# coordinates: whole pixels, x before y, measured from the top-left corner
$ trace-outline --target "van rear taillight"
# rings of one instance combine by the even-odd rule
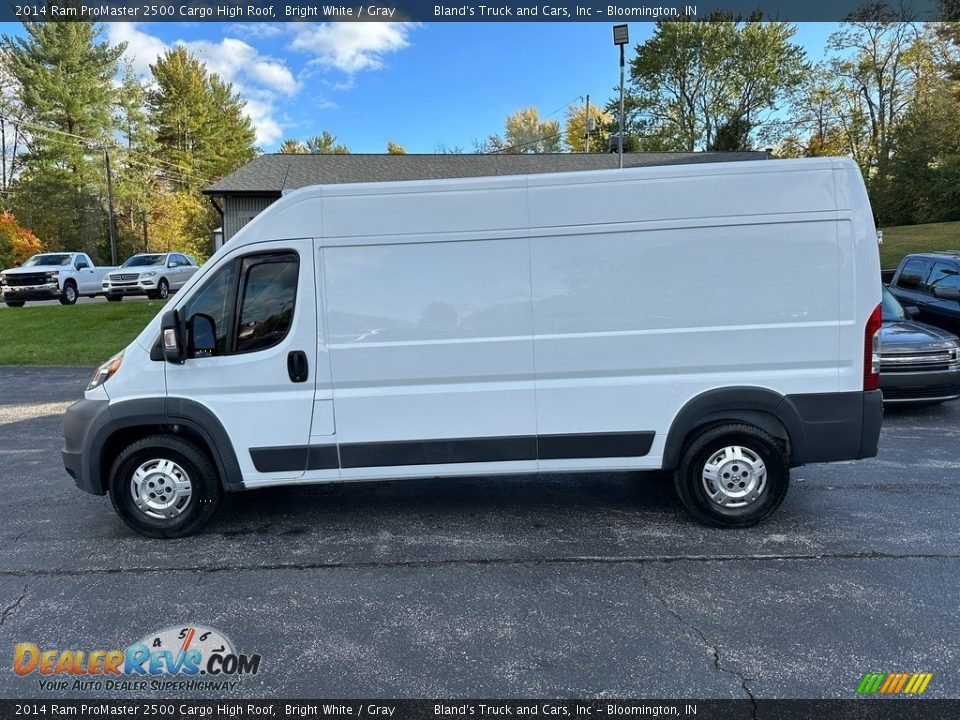
[[[863,390],[876,390],[879,386],[880,358],[880,333],[882,325],[882,312],[879,304],[871,314],[866,324],[864,335]]]

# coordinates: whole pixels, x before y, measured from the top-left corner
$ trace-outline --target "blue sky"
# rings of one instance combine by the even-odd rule
[[[108,23],[104,25],[111,40],[128,42],[127,55],[147,78],[149,65],[167,47],[184,42],[222,76],[234,83],[246,101],[263,151],[274,151],[285,137],[305,138],[327,128],[354,152],[384,152],[388,139],[401,143],[409,152],[433,152],[438,144],[472,151],[474,142],[502,129],[504,117],[513,110],[535,104],[543,116],[563,119],[563,108],[589,94],[593,103],[604,103],[614,95],[618,79],[617,51],[613,45],[610,23],[445,23],[423,24],[389,23]],[[795,40],[806,48],[811,60],[821,59],[828,35],[837,27],[831,23],[799,23]],[[651,35],[653,23],[631,23],[631,47]],[[14,34],[22,31],[18,24],[0,24],[2,32]]]

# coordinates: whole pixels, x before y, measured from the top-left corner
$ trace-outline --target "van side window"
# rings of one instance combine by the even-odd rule
[[[235,295],[235,280],[237,261],[227,264],[216,272],[188,302],[182,312],[182,317],[188,322],[195,314],[205,314],[212,318],[215,326],[216,344],[213,355],[225,355],[228,347],[228,334],[232,319],[233,299]]]
[[[279,253],[271,255],[247,257],[242,260],[240,296],[235,352],[240,353],[262,350],[277,345],[285,338],[291,326],[295,304],[299,269],[299,257],[293,253]]]
[[[897,286],[904,289],[920,292],[928,292],[923,279],[926,277],[927,265],[926,261],[919,259],[911,259],[904,266],[897,281]]]

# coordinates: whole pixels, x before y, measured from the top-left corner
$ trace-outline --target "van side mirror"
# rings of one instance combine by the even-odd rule
[[[933,292],[936,298],[947,300],[952,300],[960,302],[960,288],[954,287],[934,287]]]
[[[920,312],[919,308],[916,306],[905,306],[904,309],[907,314],[910,318],[915,318],[919,316]]]
[[[192,316],[188,323],[187,334],[189,339],[190,357],[208,357],[213,355],[216,348],[216,328],[214,319],[208,315],[199,313]]]
[[[169,363],[176,364],[184,364],[184,348],[182,327],[176,310],[171,310],[164,313],[161,322],[161,343],[164,360]]]

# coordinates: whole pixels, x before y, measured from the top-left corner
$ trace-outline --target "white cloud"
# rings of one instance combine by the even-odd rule
[[[292,96],[298,92],[299,84],[290,70],[282,62],[260,54],[258,50],[242,40],[227,37],[218,42],[203,40],[182,43],[205,61],[209,69],[219,75],[222,79],[235,83],[251,82],[274,90],[281,94]]]
[[[161,39],[139,30],[136,23],[113,22],[105,24],[107,29],[109,41],[113,44],[127,42],[125,57],[132,61],[135,71],[143,76],[149,74],[149,66],[169,47]]]
[[[141,23],[106,23],[110,42],[127,42],[126,57],[132,61],[136,71],[144,77],[149,77],[149,65],[172,46],[183,45],[198,56],[210,70],[232,85],[246,103],[245,111],[256,129],[256,142],[262,146],[272,145],[283,138],[285,123],[280,109],[284,101],[298,96],[307,82],[336,91],[343,91],[354,87],[356,73],[380,69],[385,66],[387,56],[408,47],[410,31],[420,26],[415,23],[345,22],[327,23],[234,24],[226,27],[220,39],[167,42],[143,30]],[[299,76],[293,73],[285,60],[263,54],[251,43],[289,33],[289,47],[310,57]],[[336,109],[336,104],[323,97],[323,92],[315,92],[312,100],[316,108]],[[345,74],[338,79],[322,79],[316,76],[331,69]]]
[[[256,129],[256,141],[258,145],[268,145],[278,142],[283,136],[283,129],[280,123],[274,117],[276,111],[272,103],[250,98],[246,98],[245,111]]]
[[[408,36],[411,30],[419,26],[413,23],[363,22],[343,22],[312,24],[293,23],[293,33],[292,48],[310,53],[315,56],[311,64],[337,69],[351,74],[364,70],[374,70],[383,67],[385,55],[399,51],[409,46]]]

